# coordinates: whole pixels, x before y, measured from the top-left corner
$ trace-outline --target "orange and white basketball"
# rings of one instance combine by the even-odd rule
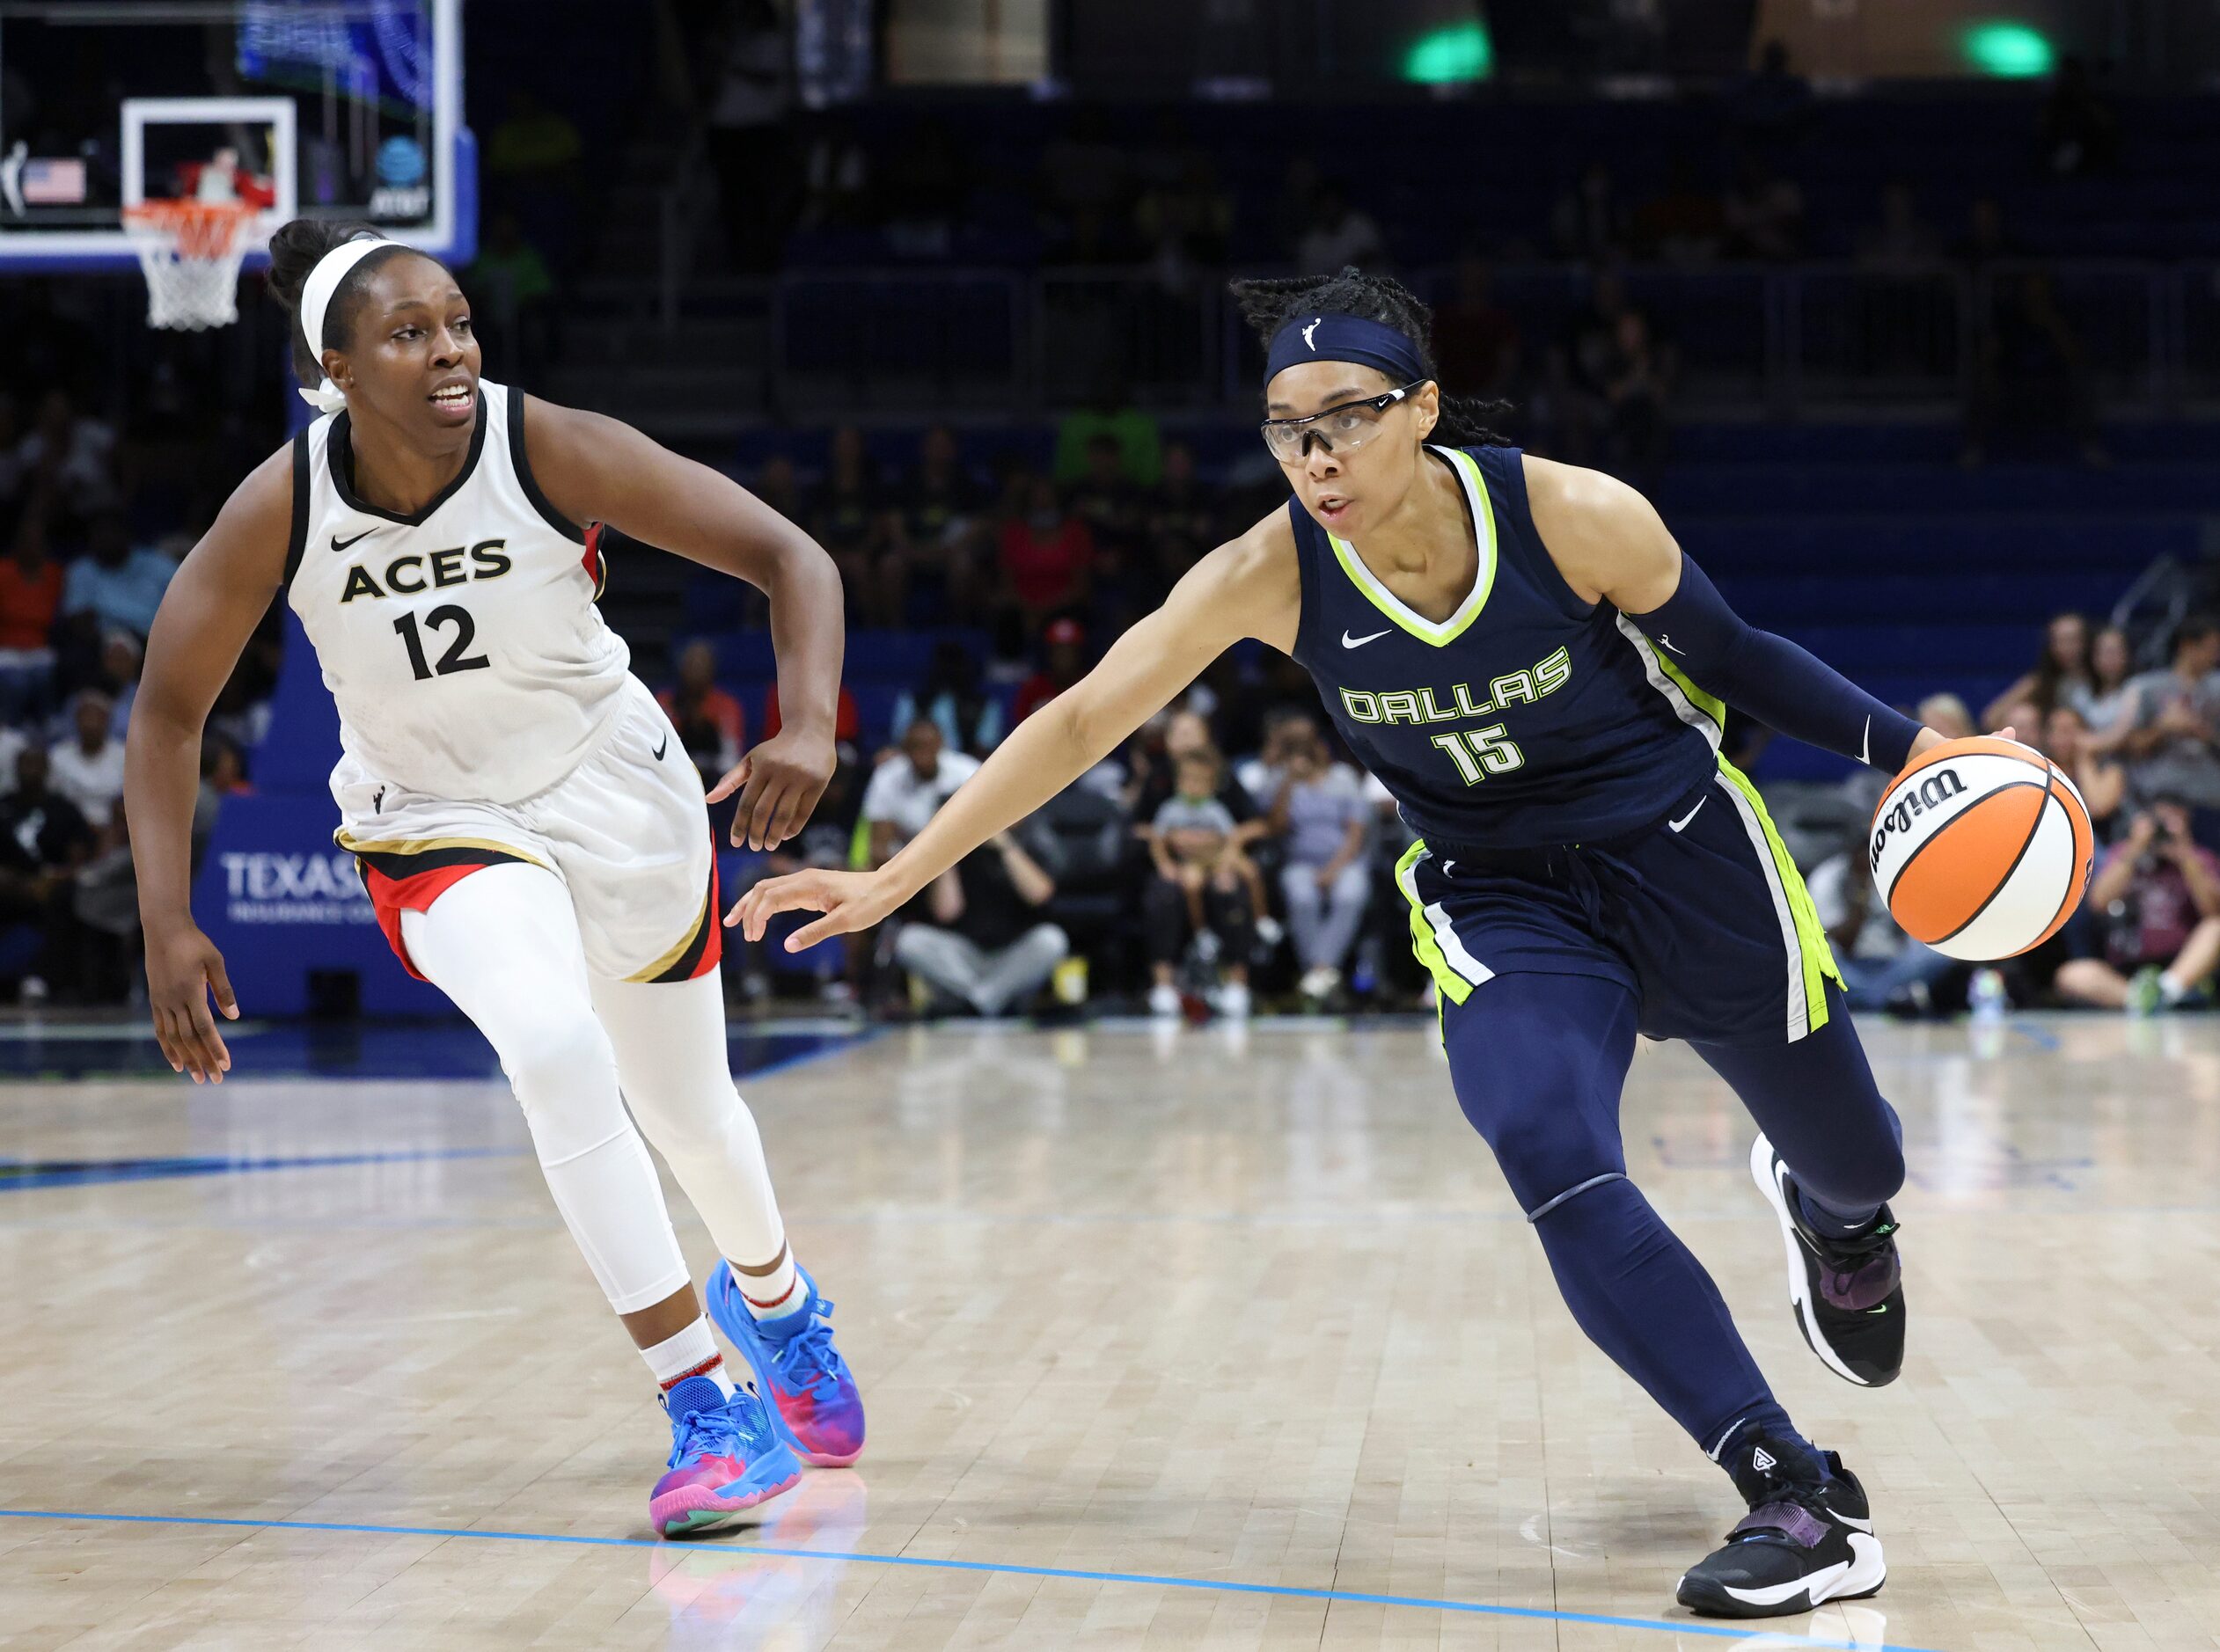
[[[2027,951],[2054,934],[2077,908],[2090,881],[2094,837],[2085,804],[2066,773],[2032,748],[2008,739],[1982,736],[1947,742],[1909,765],[1891,786],[1876,811],[1869,843],[1869,862],[1877,888],[1907,934],[1954,958],[1973,961],[1996,961]]]

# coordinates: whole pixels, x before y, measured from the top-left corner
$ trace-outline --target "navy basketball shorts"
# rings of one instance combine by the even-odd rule
[[[1598,976],[1623,983],[1636,996],[1642,1034],[1754,1049],[1797,1042],[1828,1021],[1827,983],[1841,976],[1801,878],[1751,782],[1722,759],[1715,775],[1692,790],[1652,826],[1608,843],[1523,850],[1465,848],[1445,842],[1415,844],[1397,866],[1398,882],[1410,903],[1414,951],[1432,975],[1445,1005],[1464,1005],[1497,975],[1528,973]]]

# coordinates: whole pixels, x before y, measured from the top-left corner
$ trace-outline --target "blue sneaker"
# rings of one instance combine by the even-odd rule
[[[771,1402],[771,1414],[801,1460],[815,1466],[846,1466],[857,1461],[866,1437],[864,1417],[856,1380],[832,1342],[830,1319],[833,1303],[819,1296],[806,1269],[798,1270],[805,1297],[803,1305],[773,1320],[758,1322],[749,1310],[727,1262],[721,1259],[709,1276],[706,1305],[713,1320],[746,1359]]]
[[[649,1519],[657,1535],[665,1538],[713,1529],[795,1488],[799,1483],[801,1465],[778,1432],[762,1400],[743,1388],[728,1402],[709,1377],[691,1377],[662,1397],[671,1422],[674,1443],[665,1472],[650,1494]]]

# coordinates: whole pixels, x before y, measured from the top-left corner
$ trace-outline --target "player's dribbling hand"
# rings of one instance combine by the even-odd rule
[[[239,1012],[219,949],[198,927],[188,925],[165,936],[149,936],[146,958],[150,1007],[160,1050],[176,1072],[190,1073],[194,1082],[220,1082],[232,1063],[208,1002],[212,990],[216,1006],[227,1019],[237,1020]]]
[[[904,890],[883,871],[869,873],[824,870],[810,870],[758,882],[736,902],[724,920],[728,927],[738,924],[749,942],[760,942],[771,917],[790,910],[815,911],[824,915],[795,932],[784,942],[787,952],[796,953],[831,937],[868,929],[889,917],[906,897]]]
[[[830,736],[806,733],[789,726],[754,748],[708,793],[707,801],[716,803],[737,790],[741,793],[731,830],[731,844],[754,850],[774,849],[805,826],[835,770],[839,756]]]

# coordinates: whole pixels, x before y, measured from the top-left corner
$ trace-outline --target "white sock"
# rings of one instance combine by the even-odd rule
[[[2177,1005],[2188,996],[2191,988],[2180,984],[2170,974],[2162,974],[2159,980],[2162,997],[2168,1005]]]
[[[705,1316],[698,1315],[689,1326],[673,1336],[641,1351],[661,1390],[666,1393],[686,1378],[700,1375],[712,1379],[728,1400],[734,1397],[736,1387],[725,1371],[722,1356]]]
[[[759,1321],[773,1319],[795,1312],[806,1297],[789,1246],[782,1241],[776,1259],[766,1270],[744,1269],[737,1261],[731,1264],[736,1283],[752,1318]]]

